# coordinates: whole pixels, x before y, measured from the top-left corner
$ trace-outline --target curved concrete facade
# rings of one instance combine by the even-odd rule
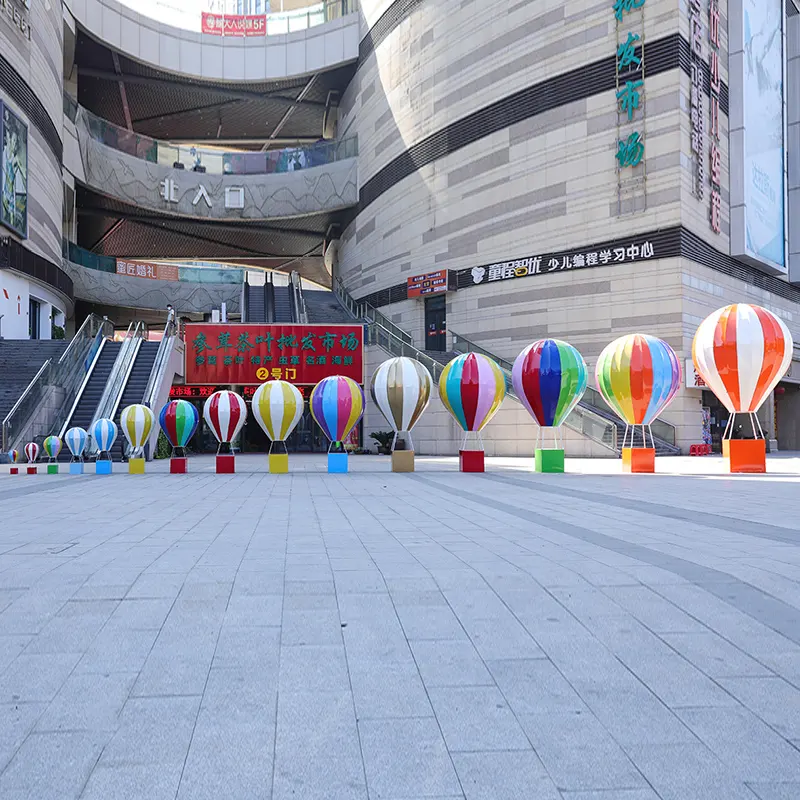
[[[357,59],[359,19],[355,13],[297,32],[266,37],[221,37],[175,28],[138,13],[115,0],[65,0],[66,6],[80,25],[94,37],[130,57],[158,69],[200,79],[223,81],[261,81],[291,77],[331,68]]]
[[[195,218],[260,220],[297,217],[348,208],[358,203],[357,158],[348,158],[325,165],[291,172],[262,175],[217,175],[174,169],[137,158],[112,148],[93,139],[80,113],[75,127],[81,163],[73,163],[76,154],[74,146],[65,147],[65,166],[87,185],[101,193],[135,206]],[[235,190],[237,203],[241,193],[243,208],[232,207],[230,190]],[[169,199],[165,198],[164,181],[170,181]],[[201,184],[207,193],[198,197]]]

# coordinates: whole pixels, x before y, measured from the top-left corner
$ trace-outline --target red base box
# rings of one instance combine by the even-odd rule
[[[216,460],[216,474],[231,474],[235,473],[235,455],[217,455]]]
[[[766,440],[761,439],[753,440],[730,440],[728,444],[730,473],[766,473]]]
[[[187,458],[183,457],[170,458],[170,474],[187,474]],[[218,473],[219,469],[217,469]]]
[[[19,468],[17,467],[11,467],[9,473],[11,475],[18,475],[19,473]]]
[[[485,453],[481,450],[460,450],[459,455],[460,471],[467,473],[480,473],[485,472]]]
[[[655,473],[655,448],[624,448],[622,454],[623,468],[623,472],[641,474]]]
[[[31,466],[27,467],[27,474],[30,475],[34,475],[38,474],[38,467],[34,466]]]

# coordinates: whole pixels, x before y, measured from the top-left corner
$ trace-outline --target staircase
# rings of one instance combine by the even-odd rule
[[[121,347],[121,342],[105,341],[94,368],[75,409],[71,417],[67,420],[66,429],[74,427],[81,427],[88,431],[98,405],[105,389]]]
[[[291,286],[274,286],[274,301],[275,323],[291,324],[295,321],[292,314]]]
[[[118,461],[122,460],[127,443],[120,426],[120,418],[123,410],[129,405],[142,403],[152,369],[156,359],[160,343],[158,342],[143,341],[140,346],[114,418],[119,430],[119,434],[111,451],[112,460]],[[152,409],[156,414],[161,409]]]
[[[336,295],[332,291],[303,289],[302,293],[305,303],[309,323],[320,323],[343,324],[353,323],[353,319],[351,315],[340,302]]]
[[[70,342],[63,340],[0,340],[0,421],[6,417],[46,361],[51,358],[56,362],[63,354]]]

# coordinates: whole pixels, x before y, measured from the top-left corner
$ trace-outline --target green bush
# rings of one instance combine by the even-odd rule
[[[167,439],[163,431],[160,431],[157,442],[156,449],[154,456],[155,459],[161,459],[170,458],[172,454],[172,448]]]

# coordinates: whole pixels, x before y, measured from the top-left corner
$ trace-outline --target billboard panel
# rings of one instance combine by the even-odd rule
[[[731,137],[732,171],[740,178],[731,182],[732,223],[731,230],[732,254],[756,265],[768,267],[772,271],[786,272],[785,239],[785,165],[783,0],[736,0],[730,4],[737,19],[731,21],[731,72],[730,83],[732,114]]]
[[[23,238],[27,238],[28,225],[28,127],[5,103],[0,105],[0,222]]]

